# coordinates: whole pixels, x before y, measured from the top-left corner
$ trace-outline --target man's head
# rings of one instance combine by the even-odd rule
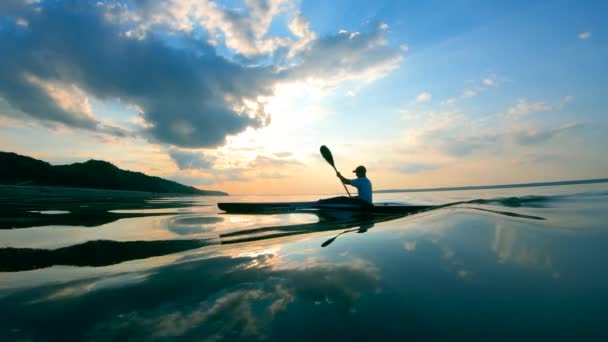
[[[364,166],[360,165],[354,170],[353,171],[356,175],[358,177],[365,177],[366,175],[366,168]]]

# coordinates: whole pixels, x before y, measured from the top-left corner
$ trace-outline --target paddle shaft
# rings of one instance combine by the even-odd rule
[[[342,182],[341,178],[340,181],[344,187],[349,197],[352,197],[346,186],[346,184]],[[336,172],[336,173],[338,172],[335,166],[333,165],[332,165],[334,169]]]

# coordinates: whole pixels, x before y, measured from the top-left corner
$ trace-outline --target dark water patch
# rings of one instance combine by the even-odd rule
[[[27,228],[57,225],[66,226],[73,226],[94,227],[117,221],[121,219],[154,216],[165,216],[175,214],[171,212],[161,213],[143,213],[139,214],[133,213],[129,214],[115,213],[110,213],[105,211],[95,210],[84,210],[68,214],[56,215],[50,215],[38,213],[7,213],[0,210],[0,229],[6,229]]]
[[[547,207],[549,202],[557,200],[559,196],[536,196],[533,195],[529,196],[515,197],[511,197],[488,199],[476,199],[462,202],[462,203],[479,204],[488,204],[499,205],[509,207],[527,207],[540,208]]]
[[[38,269],[58,265],[81,266],[105,266],[133,260],[165,255],[198,248],[211,244],[205,240],[174,240],[152,241],[134,241],[122,242],[106,240],[98,240],[52,250],[24,248],[0,248],[0,272],[13,272]]]
[[[543,217],[535,216],[506,211],[501,211],[488,209],[484,208],[470,207],[466,206],[468,207],[463,207],[467,209],[468,209],[484,211],[505,216],[515,217],[520,218],[536,220],[547,220]]]

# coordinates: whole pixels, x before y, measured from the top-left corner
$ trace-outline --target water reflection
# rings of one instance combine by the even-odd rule
[[[1,232],[22,249],[35,244],[51,253],[60,244],[67,244],[63,255],[75,254],[92,237],[113,237],[119,240],[101,243],[91,255],[93,261],[120,262],[107,266],[54,267],[30,271],[0,273],[0,340],[150,340],[168,338],[191,340],[290,340],[294,339],[453,340],[555,340],[606,340],[608,276],[602,261],[608,259],[608,233],[605,228],[608,202],[571,202],[533,199],[521,206],[511,200],[509,208],[490,201],[473,205],[488,212],[458,206],[405,217],[382,220],[322,220],[311,214],[259,216],[247,215],[220,215],[206,207],[169,216],[127,219],[94,228],[29,228]],[[46,231],[59,232],[58,242],[50,235],[39,235]],[[130,259],[137,250],[148,253],[137,256],[147,259]],[[36,263],[60,257],[47,254]],[[86,262],[81,253],[74,265]],[[110,256],[126,257],[122,260],[111,260]],[[519,215],[502,215],[503,210]],[[164,248],[168,254],[155,254]],[[130,241],[141,245],[121,244]]]
[[[518,218],[465,211],[444,210],[393,220],[354,225],[339,232],[339,239],[326,249],[321,247],[328,234],[309,232],[310,239],[300,236],[290,244],[286,238],[252,240],[247,243],[216,246],[210,254],[206,247],[187,254],[165,266],[60,284],[0,292],[0,339],[105,340],[116,338],[138,340],[181,337],[186,340],[216,339],[235,340],[312,338],[335,339],[480,338],[501,338],[568,336],[568,331],[576,331],[578,337],[602,337],[604,322],[600,318],[608,299],[603,293],[608,289],[606,272],[597,260],[604,260],[608,255],[604,247],[608,241],[607,234],[577,234],[547,229],[548,221],[533,221],[526,225]],[[199,219],[186,215],[180,223],[199,224]],[[73,320],[69,329],[56,329],[65,322],[65,316]],[[572,317],[572,312],[584,312],[585,316]],[[561,276],[558,282],[552,275],[557,270]]]
[[[186,339],[201,339],[263,338],[271,336],[276,328],[278,314],[284,319],[290,319],[288,314],[294,307],[312,313],[318,306],[331,306],[341,315],[350,315],[355,309],[355,302],[365,294],[378,288],[380,282],[378,269],[361,259],[346,263],[330,263],[325,261],[313,260],[290,267],[277,267],[273,261],[275,255],[262,255],[255,257],[221,257],[169,266],[141,276],[119,278],[116,283],[122,282],[120,287],[113,286],[110,293],[102,283],[108,279],[80,282],[30,291],[0,299],[3,309],[15,313],[0,323],[2,336],[12,338],[43,339],[110,339],[121,336],[131,339],[147,339],[179,336]],[[35,319],[49,310],[54,313],[41,326]],[[55,329],[64,322],[65,317],[71,317],[71,329]],[[281,334],[291,334],[287,328]],[[37,330],[27,329],[33,325]]]

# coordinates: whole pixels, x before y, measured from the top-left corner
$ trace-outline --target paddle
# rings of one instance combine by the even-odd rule
[[[338,172],[335,166],[333,156],[329,148],[324,145],[323,144],[320,148],[320,152],[324,159],[333,167],[336,172],[337,174]],[[341,182],[345,189],[349,197],[352,197],[345,184]]]
[[[344,231],[340,233],[334,237],[329,239],[322,244],[321,247],[325,247],[329,245],[330,244],[341,235],[352,231],[358,230],[358,228],[354,228],[356,229],[349,229]]]

